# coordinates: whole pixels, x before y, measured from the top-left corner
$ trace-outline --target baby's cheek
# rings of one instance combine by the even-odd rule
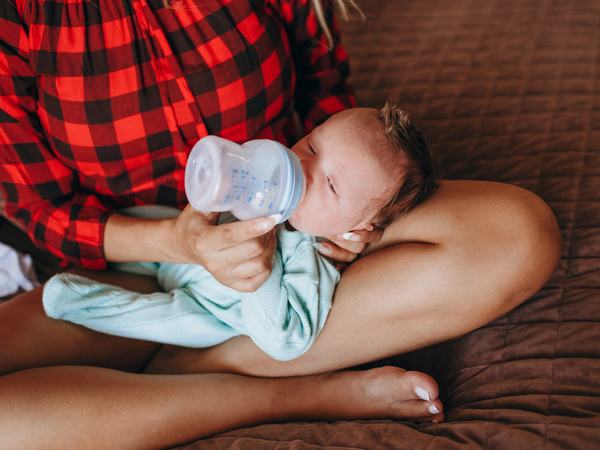
[[[305,209],[303,205],[304,204],[300,204],[293,213],[288,220],[292,226],[298,230],[303,231],[304,231],[304,223]]]
[[[318,211],[314,211],[307,202],[302,202],[289,219],[290,224],[295,228],[300,231],[314,235],[318,234],[319,229],[319,225],[322,219]]]
[[[312,209],[305,206],[299,206],[296,210],[292,216],[296,222],[306,224],[304,223],[309,223],[315,221],[315,215]]]

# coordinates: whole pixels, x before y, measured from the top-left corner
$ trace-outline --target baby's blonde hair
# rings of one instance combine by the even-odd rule
[[[391,146],[396,156],[404,155],[407,161],[404,173],[398,182],[398,187],[381,208],[373,221],[374,226],[382,228],[388,225],[400,216],[404,215],[413,208],[427,199],[437,189],[436,170],[432,154],[420,130],[411,123],[408,113],[402,110],[396,105],[387,102],[382,109],[378,111],[377,117],[383,126],[385,138]]]

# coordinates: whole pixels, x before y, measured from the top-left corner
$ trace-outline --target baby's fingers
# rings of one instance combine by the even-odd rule
[[[383,234],[383,230],[370,226],[366,229],[358,230],[330,237],[328,241],[315,244],[316,249],[323,255],[334,261],[342,263],[349,263],[355,260],[359,254],[363,251],[368,243],[374,242],[380,240]]]

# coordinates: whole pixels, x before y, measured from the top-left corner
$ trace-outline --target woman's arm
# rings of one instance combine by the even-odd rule
[[[114,213],[110,216],[106,225],[104,240],[104,253],[108,261],[117,262],[139,261],[143,262],[162,261],[175,261],[173,250],[169,249],[170,245],[166,245],[170,240],[172,225],[172,219],[159,220],[136,218]]]
[[[26,232],[36,245],[47,250],[62,259],[88,268],[101,269],[106,266],[102,245],[102,238],[108,214],[107,205],[98,197],[81,189],[76,173],[62,162],[50,149],[38,115],[38,97],[36,78],[28,60],[30,54],[28,32],[13,2],[0,2],[0,181],[0,213],[8,218]]]
[[[118,262],[138,261],[143,262],[152,262],[156,261],[199,264],[207,270],[222,284],[242,292],[254,291],[267,279],[271,271],[272,257],[275,246],[274,227],[279,217],[272,216],[243,221],[215,225],[218,214],[197,212],[189,204],[176,218],[161,220],[150,220],[130,217],[114,214],[110,217],[104,241],[107,260]]]
[[[36,75],[29,62],[30,52],[27,26],[12,2],[0,2],[0,181],[0,212],[25,231],[37,246],[50,252],[67,262],[95,270],[105,269],[108,261],[158,261],[191,262],[203,264],[222,283],[240,290],[254,290],[268,277],[272,252],[269,239],[258,239],[273,227],[273,219],[262,219],[214,227],[215,215],[206,216],[188,209],[176,219],[159,221],[129,218],[114,214],[113,206],[92,191],[84,189],[80,183],[81,176],[72,165],[67,165],[52,149],[45,135],[42,125],[43,120],[62,120],[39,104]]]

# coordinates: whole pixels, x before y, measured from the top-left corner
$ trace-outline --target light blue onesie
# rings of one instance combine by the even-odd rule
[[[201,265],[162,263],[142,263],[128,264],[126,270],[155,275],[164,293],[141,294],[72,274],[60,274],[51,278],[44,287],[43,303],[47,316],[68,321],[108,334],[187,347],[201,348],[216,345],[240,334],[247,335],[266,353],[277,360],[290,360],[298,357],[308,350],[323,327],[332,303],[333,292],[340,277],[339,273],[330,262],[316,252],[313,246],[316,238],[300,232],[287,231],[282,224],[277,229],[277,243],[271,275],[257,291],[249,293],[238,292],[221,284]]]

